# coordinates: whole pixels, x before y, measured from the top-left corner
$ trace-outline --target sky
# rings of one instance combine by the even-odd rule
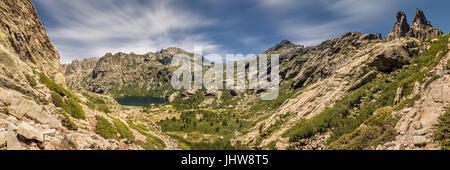
[[[450,0],[435,0],[431,2],[426,0],[32,0],[36,7],[40,18],[46,26],[48,34],[60,53],[62,63],[69,63],[73,60],[94,57],[101,57],[109,52],[113,53],[120,52],[142,54],[150,52],[155,52],[168,47],[177,47],[193,53],[195,47],[202,47],[204,56],[215,53],[223,56],[227,54],[259,54],[283,40],[288,40],[296,44],[307,46],[316,45],[327,39],[339,37],[343,33],[354,31],[365,33],[380,33],[384,36],[388,34],[392,28],[395,21],[395,14],[400,10],[404,11],[407,15],[410,24],[415,14],[416,7],[422,9],[432,25],[440,29],[445,33],[449,33]]]

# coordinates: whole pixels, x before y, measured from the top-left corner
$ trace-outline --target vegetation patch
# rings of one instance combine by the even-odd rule
[[[69,129],[70,130],[72,130],[77,131],[78,130],[78,126],[71,120],[69,115],[64,112],[62,112],[60,113],[64,116],[62,120],[62,125]]]
[[[377,110],[375,115],[366,120],[361,127],[348,134],[344,135],[337,140],[332,143],[328,146],[329,149],[338,150],[356,150],[371,149],[375,149],[374,147],[392,140],[395,139],[397,132],[395,129],[395,125],[396,125],[400,117],[392,115],[393,109],[392,107],[385,107]]]
[[[120,135],[120,138],[125,139],[127,139],[131,141],[134,141],[135,137],[132,132],[125,123],[124,124],[121,120],[117,119],[114,119],[113,122],[116,128]]]
[[[117,135],[117,131],[113,124],[112,124],[105,118],[97,115],[96,117],[97,121],[95,132],[101,136],[106,139],[112,139],[119,140],[119,136]]]
[[[156,124],[161,126],[162,130],[166,132],[199,132],[207,134],[215,134],[225,136],[233,136],[235,131],[238,130],[238,131],[243,129],[249,127],[250,123],[246,121],[239,120],[235,114],[227,113],[219,113],[209,111],[201,110],[194,111],[188,111],[182,113],[179,119],[174,118],[170,119],[162,120]]]
[[[59,94],[55,92],[51,92],[51,96],[52,102],[56,107],[63,107],[64,103],[63,99]]]
[[[78,102],[71,98],[67,98],[69,99],[66,99],[62,108],[73,117],[77,119],[84,119],[86,118],[85,113],[81,106]]]
[[[450,107],[448,107],[444,115],[440,116],[437,124],[434,125],[434,131],[432,136],[433,140],[437,142],[441,147],[442,150],[450,150]]]
[[[78,100],[76,96],[71,93],[71,92],[67,90],[55,83],[49,78],[44,74],[42,73],[38,73],[40,77],[40,82],[45,85],[52,91],[56,92],[57,93],[61,96],[70,98],[74,98],[74,99]]]
[[[148,133],[149,129],[142,124],[134,124],[131,120],[127,120],[128,125],[133,129],[137,131],[143,135],[146,136],[146,141],[139,141],[141,140],[136,141],[136,143],[146,150],[161,150],[165,148],[166,146],[164,142],[160,139]]]
[[[30,86],[33,87],[33,88],[37,86],[37,82],[36,81],[33,77],[27,74],[25,74],[25,76],[27,80],[28,81]]]
[[[178,143],[181,148],[185,150],[249,150],[248,146],[242,144],[238,141],[237,143],[233,145],[229,139],[220,139],[210,142],[191,142],[179,136],[175,135],[168,135],[172,138],[178,141],[180,143]]]

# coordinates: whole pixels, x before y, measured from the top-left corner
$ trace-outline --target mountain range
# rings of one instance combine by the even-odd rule
[[[58,51],[50,40],[31,0],[2,0],[0,6],[0,149],[17,150],[89,150],[137,150],[141,149],[156,150],[190,149],[197,150],[253,149],[280,150],[292,149],[297,150],[420,150],[449,149],[450,61],[449,46],[450,34],[446,34],[431,25],[422,10],[417,9],[414,21],[410,25],[404,12],[398,12],[392,31],[384,38],[379,34],[368,34],[349,32],[316,45],[307,47],[285,40],[267,50],[263,54],[280,54],[280,95],[276,100],[264,101],[258,97],[264,90],[221,89],[177,90],[170,85],[171,76],[177,68],[170,64],[174,55],[180,53],[194,56],[189,52],[174,47],[144,54],[107,53],[102,58],[92,58],[61,65]],[[137,106],[122,105],[116,100],[130,96],[168,99],[166,103]]]

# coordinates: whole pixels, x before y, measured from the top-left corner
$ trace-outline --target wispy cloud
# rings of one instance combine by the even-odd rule
[[[314,5],[316,10],[323,16],[330,16],[330,19],[319,21],[315,18],[302,17],[290,18],[286,18],[280,21],[279,26],[281,34],[291,38],[298,43],[308,46],[317,44],[327,39],[336,37],[345,32],[358,30],[366,25],[370,25],[378,18],[394,7],[398,3],[403,0],[398,1],[384,0],[318,0],[314,1],[314,4],[309,1],[300,1],[302,2],[287,0],[278,1],[272,0],[262,0],[261,4],[270,9],[278,10],[282,6],[300,6],[299,8],[293,9],[288,8],[283,10],[294,10],[299,12],[306,11],[310,8],[310,5]],[[320,9],[316,7],[320,5]]]
[[[66,63],[72,60],[87,57],[99,57],[108,52],[126,52],[145,53],[150,51],[154,51],[172,46],[190,50],[195,46],[203,46],[205,52],[211,52],[220,51],[220,46],[216,44],[205,34],[195,32],[196,29],[210,26],[218,21],[208,18],[186,9],[177,8],[173,0],[162,1],[116,0],[45,0],[34,1],[46,11],[49,15],[57,23],[53,26],[48,28],[50,36],[61,53],[62,61]]]

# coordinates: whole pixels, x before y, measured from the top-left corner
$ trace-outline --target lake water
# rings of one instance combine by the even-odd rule
[[[162,104],[167,102],[167,99],[163,98],[159,98],[147,96],[128,96],[119,98],[116,99],[119,104],[129,106],[141,106],[155,104]]]

